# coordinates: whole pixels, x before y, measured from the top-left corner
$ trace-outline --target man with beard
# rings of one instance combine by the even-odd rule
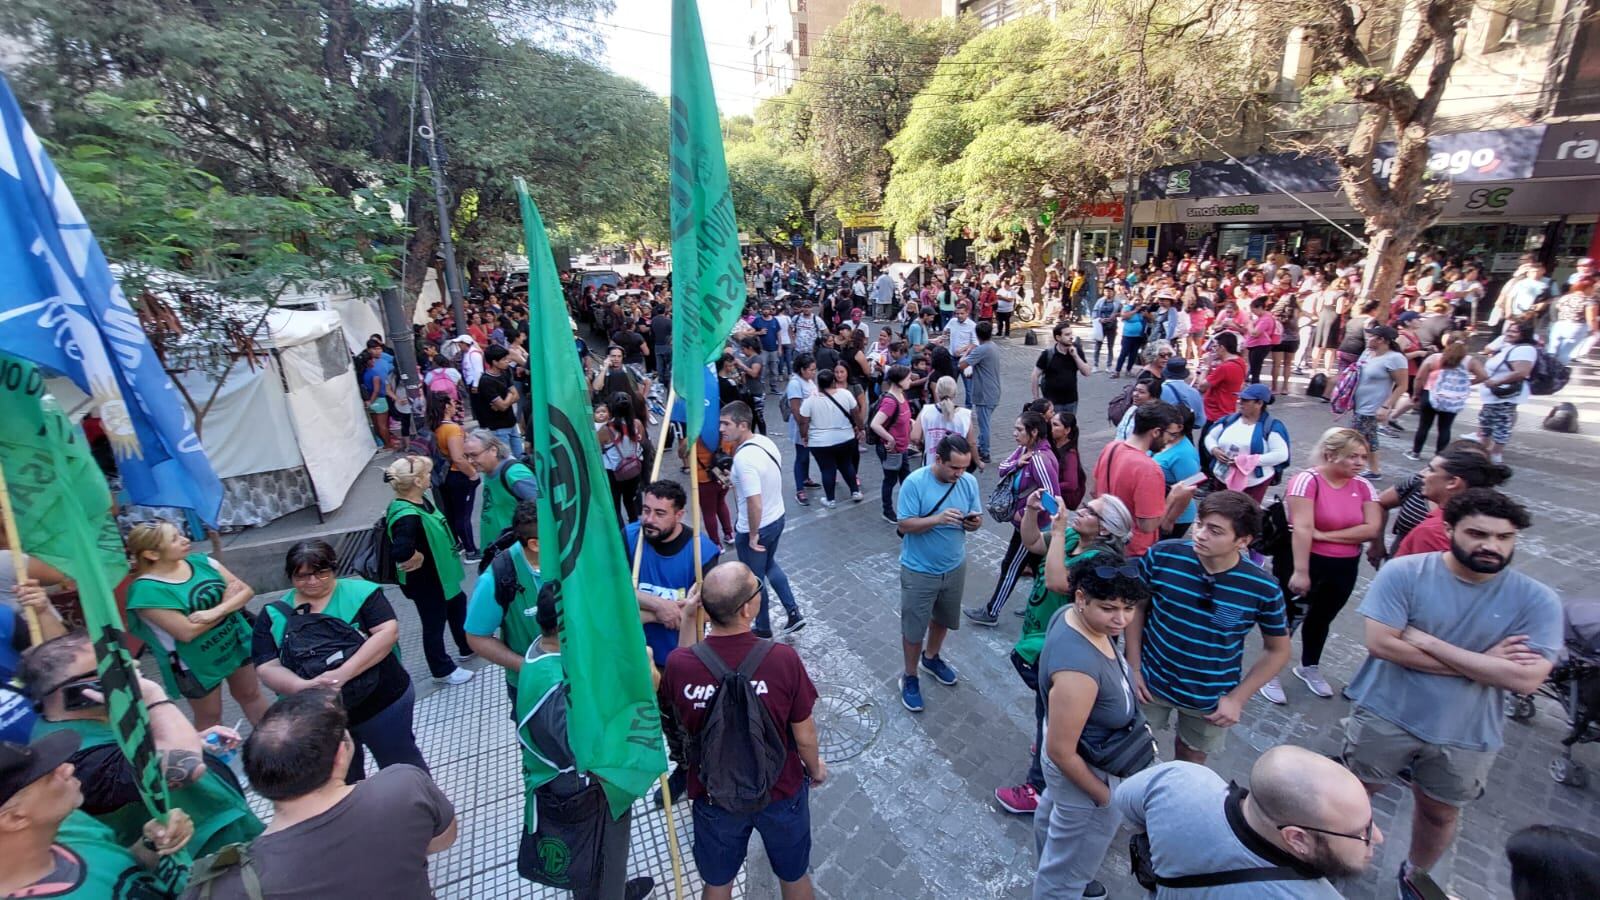
[[[719,547],[683,523],[688,497],[683,487],[671,480],[657,480],[643,489],[639,519],[623,528],[623,538],[630,562],[639,552],[639,539],[642,531],[644,544],[638,568],[637,601],[648,647],[657,668],[664,668],[669,654],[679,645],[680,628],[683,624],[683,606],[688,590],[696,584],[694,540],[700,541],[701,570],[709,570],[718,560]],[[661,703],[663,727],[674,766],[668,782],[674,801],[683,795],[686,784],[681,733],[674,720],[670,703]],[[658,804],[662,802],[659,788],[655,796]]]
[[[1470,488],[1447,501],[1442,512],[1450,550],[1394,559],[1376,574],[1361,606],[1369,655],[1348,687],[1354,707],[1345,723],[1344,762],[1373,794],[1407,767],[1415,800],[1409,853],[1398,874],[1401,900],[1424,897],[1418,885],[1452,842],[1462,807],[1480,795],[1503,739],[1502,705],[1506,692],[1533,693],[1544,681],[1562,643],[1563,613],[1555,591],[1521,573],[1509,570],[1518,532],[1532,524],[1528,512],[1510,497],[1489,488]]]
[[[1181,760],[1153,766],[1121,782],[1113,792],[1111,805],[1136,832],[1135,844],[1148,842],[1147,867],[1135,856],[1135,870],[1146,869],[1158,879],[1154,898],[1203,897],[1212,900],[1331,900],[1344,896],[1326,880],[1356,875],[1366,869],[1383,838],[1360,782],[1335,762],[1301,747],[1282,745],[1266,750],[1252,766],[1248,789],[1227,782],[1206,767]]]

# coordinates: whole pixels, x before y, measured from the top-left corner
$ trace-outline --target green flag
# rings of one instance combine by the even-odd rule
[[[0,353],[0,422],[0,459],[23,550],[54,566],[76,580],[88,632],[93,642],[113,730],[120,748],[132,762],[143,802],[154,818],[165,819],[171,803],[139,690],[137,671],[121,639],[125,630],[112,590],[127,572],[123,546],[111,512],[111,498],[104,477],[91,457],[81,430],[72,424],[46,389],[41,371],[28,362]],[[177,892],[187,880],[188,858],[184,853],[165,858],[159,876]]]
[[[722,142],[722,133],[696,0],[673,0],[671,34],[670,167],[670,200],[673,265],[673,386],[685,405],[686,434],[699,435],[707,402],[703,366],[717,361],[745,304],[746,285]]]
[[[590,419],[590,401],[545,227],[522,179],[516,181],[524,228],[529,271],[529,353],[532,447],[536,456],[541,528],[540,567],[543,577],[557,584],[562,660],[569,688],[568,735],[578,770],[600,777],[614,817],[645,792],[666,767],[659,713],[652,685],[651,668],[608,481]]]

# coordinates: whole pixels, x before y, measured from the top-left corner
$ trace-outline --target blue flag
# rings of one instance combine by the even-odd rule
[[[703,399],[704,416],[699,436],[708,448],[714,451],[720,446],[719,419],[720,413],[719,388],[716,375],[711,365],[704,367],[704,378]],[[686,424],[687,417],[686,402],[682,397],[676,399],[670,413],[670,422],[678,424]]]
[[[115,453],[122,482],[135,504],[190,508],[208,522],[215,522],[223,490],[193,429],[191,417],[143,331],[140,320],[123,295],[83,215],[21,111],[5,79],[0,76],[0,273],[0,349],[69,379],[90,396]]]

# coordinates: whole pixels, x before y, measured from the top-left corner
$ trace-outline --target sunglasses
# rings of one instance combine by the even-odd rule
[[[1104,579],[1110,579],[1119,575],[1137,579],[1142,577],[1141,571],[1137,565],[1129,563],[1118,566],[1111,566],[1107,565],[1095,566],[1092,570],[1097,577]]]

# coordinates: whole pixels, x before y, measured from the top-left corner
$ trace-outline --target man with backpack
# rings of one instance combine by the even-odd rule
[[[810,784],[824,784],[829,772],[819,753],[817,729],[811,713],[818,694],[798,654],[789,646],[757,638],[750,629],[760,609],[761,584],[752,570],[739,562],[726,562],[705,575],[700,591],[691,593],[683,615],[691,619],[702,606],[710,622],[710,633],[703,641],[671,652],[659,687],[685,731],[688,761],[687,793],[693,803],[694,859],[706,886],[703,897],[712,900],[731,899],[733,882],[745,860],[751,831],[758,831],[784,898],[812,897],[809,873],[811,834],[808,798]]]
[[[476,581],[469,599],[464,626],[469,646],[480,657],[505,669],[508,695],[514,707],[517,699],[517,674],[528,648],[536,638],[535,603],[542,585],[539,563],[539,538],[537,504],[531,501],[521,501],[516,506],[509,530],[514,543],[495,553]]]
[[[537,500],[537,482],[530,468],[515,456],[495,432],[481,428],[475,430],[464,439],[463,448],[468,459],[481,475],[482,497],[477,544],[487,557],[499,548],[495,546],[510,525],[517,503]],[[512,541],[508,540],[498,546],[506,546]]]

